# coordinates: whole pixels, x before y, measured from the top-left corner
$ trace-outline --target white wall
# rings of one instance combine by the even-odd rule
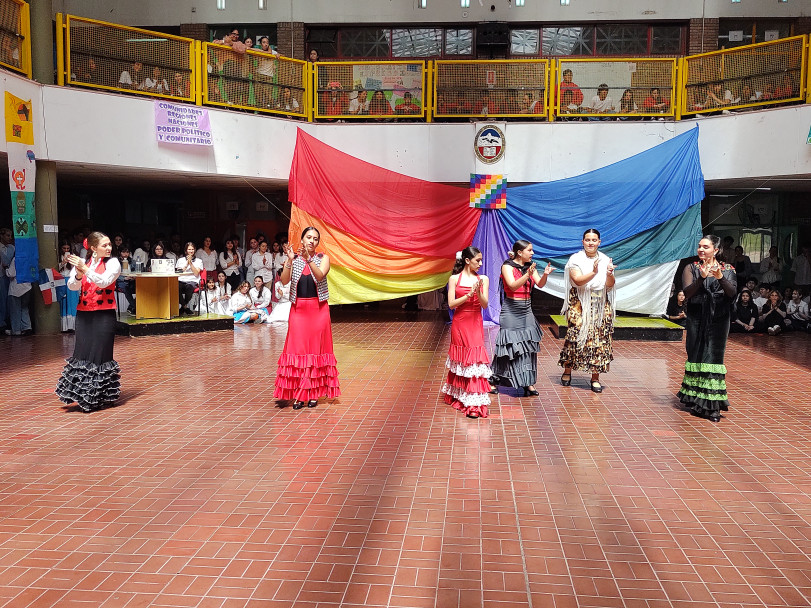
[[[153,101],[124,96],[51,86],[42,88],[43,118],[47,145],[37,156],[61,162],[84,164],[91,173],[94,165],[135,167],[150,170],[287,180],[298,126],[328,144],[363,160],[415,177],[432,181],[465,183],[477,168],[473,145],[476,127],[474,123],[430,124],[314,124],[210,108],[214,148],[204,148],[159,144],[155,141]],[[501,168],[512,182],[541,182],[573,176],[610,164],[656,145],[699,124],[702,165],[706,180],[811,174],[811,146],[805,143],[811,120],[811,105],[793,107],[679,122],[639,122],[507,123],[503,126],[507,143],[506,158]]]
[[[811,15],[811,3],[806,0],[794,0],[784,3],[773,0],[742,0],[738,5],[726,0],[573,0],[569,6],[562,6],[555,0],[526,0],[526,6],[518,8],[506,0],[471,0],[469,9],[461,9],[459,0],[429,0],[427,9],[417,9],[417,0],[374,0],[352,1],[326,0],[267,0],[268,10],[258,10],[258,0],[228,0],[224,11],[216,10],[216,0],[53,0],[54,12],[62,12],[129,25],[177,25],[181,23],[229,24],[234,23],[267,23],[293,21],[313,23],[428,23],[498,21],[528,21],[561,22],[644,20],[668,19],[681,20],[702,17],[731,17],[750,16],[780,18]]]

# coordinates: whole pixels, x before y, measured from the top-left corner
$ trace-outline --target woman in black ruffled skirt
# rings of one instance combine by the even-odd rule
[[[68,289],[80,292],[75,325],[75,346],[73,356],[68,359],[57,385],[56,392],[60,400],[68,404],[76,402],[82,411],[89,412],[111,404],[117,400],[120,394],[120,367],[113,357],[116,317],[115,284],[121,269],[120,264],[115,257],[111,257],[112,246],[109,238],[101,232],[92,232],[83,242],[88,254],[87,260],[71,254],[68,261],[74,266],[67,281]]]

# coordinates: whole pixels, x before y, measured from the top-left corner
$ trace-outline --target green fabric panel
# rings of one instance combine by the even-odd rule
[[[685,363],[685,370],[688,372],[708,373],[719,374],[726,374],[727,370],[724,364],[700,363],[694,363],[689,361]]]

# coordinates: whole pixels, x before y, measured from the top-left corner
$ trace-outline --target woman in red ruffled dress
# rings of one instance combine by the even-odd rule
[[[487,417],[491,389],[488,379],[491,375],[489,364],[490,359],[484,345],[482,309],[488,307],[488,277],[476,274],[482,263],[482,255],[479,249],[469,246],[461,252],[449,280],[448,297],[449,307],[454,310],[451,332],[451,342],[446,363],[448,370],[447,379],[442,388],[445,402],[471,418]]]
[[[330,260],[326,254],[315,252],[320,240],[320,232],[315,227],[306,227],[302,233],[297,255],[288,242],[283,246],[287,258],[282,269],[280,280],[283,285],[290,283],[290,297],[291,307],[285,344],[279,359],[274,394],[274,398],[290,401],[294,410],[305,406],[316,407],[320,397],[334,398],[340,395],[336,359],[334,355],[328,299],[329,295],[326,277],[330,268]]]

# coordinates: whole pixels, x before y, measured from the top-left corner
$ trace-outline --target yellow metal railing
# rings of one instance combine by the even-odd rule
[[[206,76],[202,80],[202,104],[236,108],[304,118],[308,112],[308,62],[278,56],[258,50],[234,51],[228,46],[204,42],[202,46],[203,65],[200,72]]]
[[[434,103],[432,109],[432,116],[437,118],[456,117],[471,117],[490,118],[513,117],[544,119],[548,118],[549,60],[537,59],[521,60],[495,60],[435,61],[433,72]]]
[[[195,40],[142,29],[122,26],[68,15],[65,20],[64,31],[64,41],[65,47],[63,73],[59,76],[66,84],[195,102],[196,98],[197,62],[198,51]]]
[[[31,78],[31,53],[29,5],[22,0],[0,0],[0,66],[23,74]]]
[[[807,85],[808,47],[808,36],[797,36],[778,40],[685,57],[683,62],[682,79],[682,114],[695,114],[719,112],[725,110],[747,108],[801,101],[805,101]]]
[[[241,53],[227,47],[147,30],[57,14],[57,83],[183,100],[191,103],[242,109],[314,120],[362,119],[383,121],[470,118],[552,119],[673,117],[798,102],[811,103],[811,38],[805,35],[680,58],[633,58],[434,61],[307,62],[251,50]],[[0,66],[30,75],[31,66],[28,4],[22,0],[0,0]]]
[[[404,120],[425,119],[428,106],[425,98],[426,88],[426,64],[422,61],[373,61],[369,62],[321,62],[314,64],[314,72],[312,81],[313,118],[319,120],[355,119]]]
[[[581,117],[605,119],[612,118],[631,119],[637,117],[673,117],[676,105],[677,60],[672,58],[603,59],[560,59],[556,68],[555,89],[557,95],[553,96],[552,104],[553,112],[560,119],[576,119]]]

